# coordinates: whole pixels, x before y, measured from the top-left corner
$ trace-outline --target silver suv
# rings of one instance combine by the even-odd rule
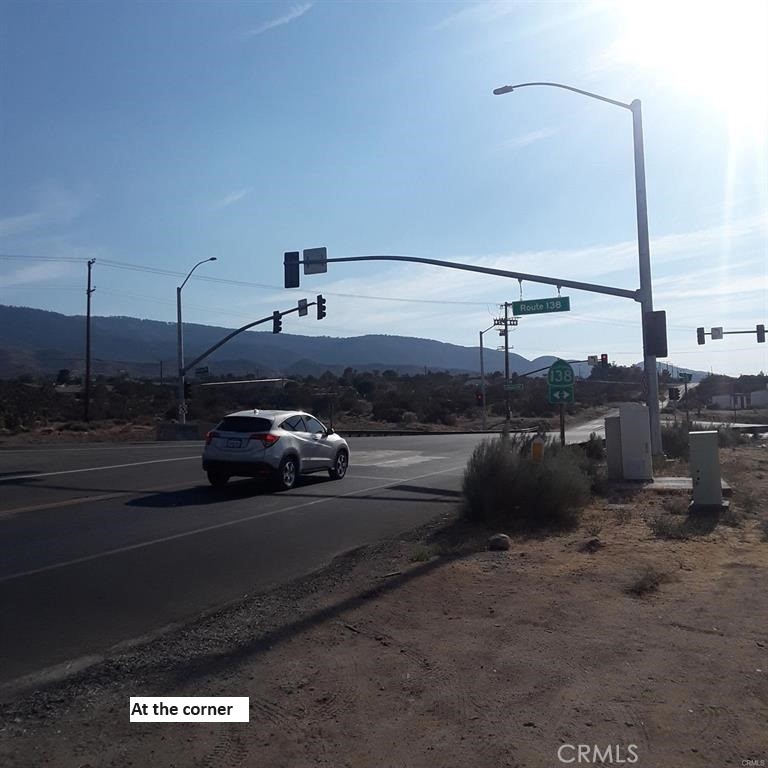
[[[260,477],[271,477],[281,489],[290,489],[295,485],[299,475],[326,470],[332,479],[341,479],[346,475],[349,461],[349,447],[346,441],[310,414],[300,411],[249,410],[228,414],[207,436],[201,464],[213,487],[224,486],[231,476]]]

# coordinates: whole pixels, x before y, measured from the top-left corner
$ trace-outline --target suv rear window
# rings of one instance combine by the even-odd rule
[[[270,419],[255,417],[248,417],[237,416],[233,417],[225,417],[215,429],[226,432],[250,433],[259,432],[265,432],[270,430],[272,423]]]

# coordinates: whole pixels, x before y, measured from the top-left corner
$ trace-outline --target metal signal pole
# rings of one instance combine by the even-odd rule
[[[85,375],[84,400],[84,421],[89,422],[89,411],[91,371],[91,296],[95,289],[91,285],[92,269],[95,259],[90,259],[87,263],[87,291],[86,338]]]

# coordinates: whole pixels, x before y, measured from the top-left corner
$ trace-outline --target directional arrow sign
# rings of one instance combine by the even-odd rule
[[[550,366],[547,377],[548,385],[548,402],[551,404],[560,404],[571,403],[575,401],[574,392],[574,382],[575,378],[572,367],[564,360],[558,359]]]
[[[548,389],[548,402],[551,404],[565,404],[574,402],[574,391],[573,387],[556,387],[550,386]]]

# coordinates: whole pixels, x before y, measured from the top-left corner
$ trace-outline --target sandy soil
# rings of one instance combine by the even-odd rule
[[[595,499],[577,532],[549,538],[514,539],[508,552],[485,552],[486,532],[467,528],[451,514],[412,535],[340,558],[325,571],[269,595],[254,595],[183,630],[169,632],[145,645],[123,650],[68,683],[16,697],[2,708],[0,763],[5,766],[334,766],[440,766],[461,768],[627,764],[648,767],[768,765],[768,543],[764,529],[768,515],[768,446],[755,444],[721,451],[725,476],[735,488],[730,523],[685,540],[656,539],[645,521],[675,508],[668,498],[648,491]],[[128,696],[250,696],[251,721],[243,724],[129,724]],[[576,762],[577,744],[612,751],[611,758]],[[630,591],[643,577],[658,588],[639,597]]]

